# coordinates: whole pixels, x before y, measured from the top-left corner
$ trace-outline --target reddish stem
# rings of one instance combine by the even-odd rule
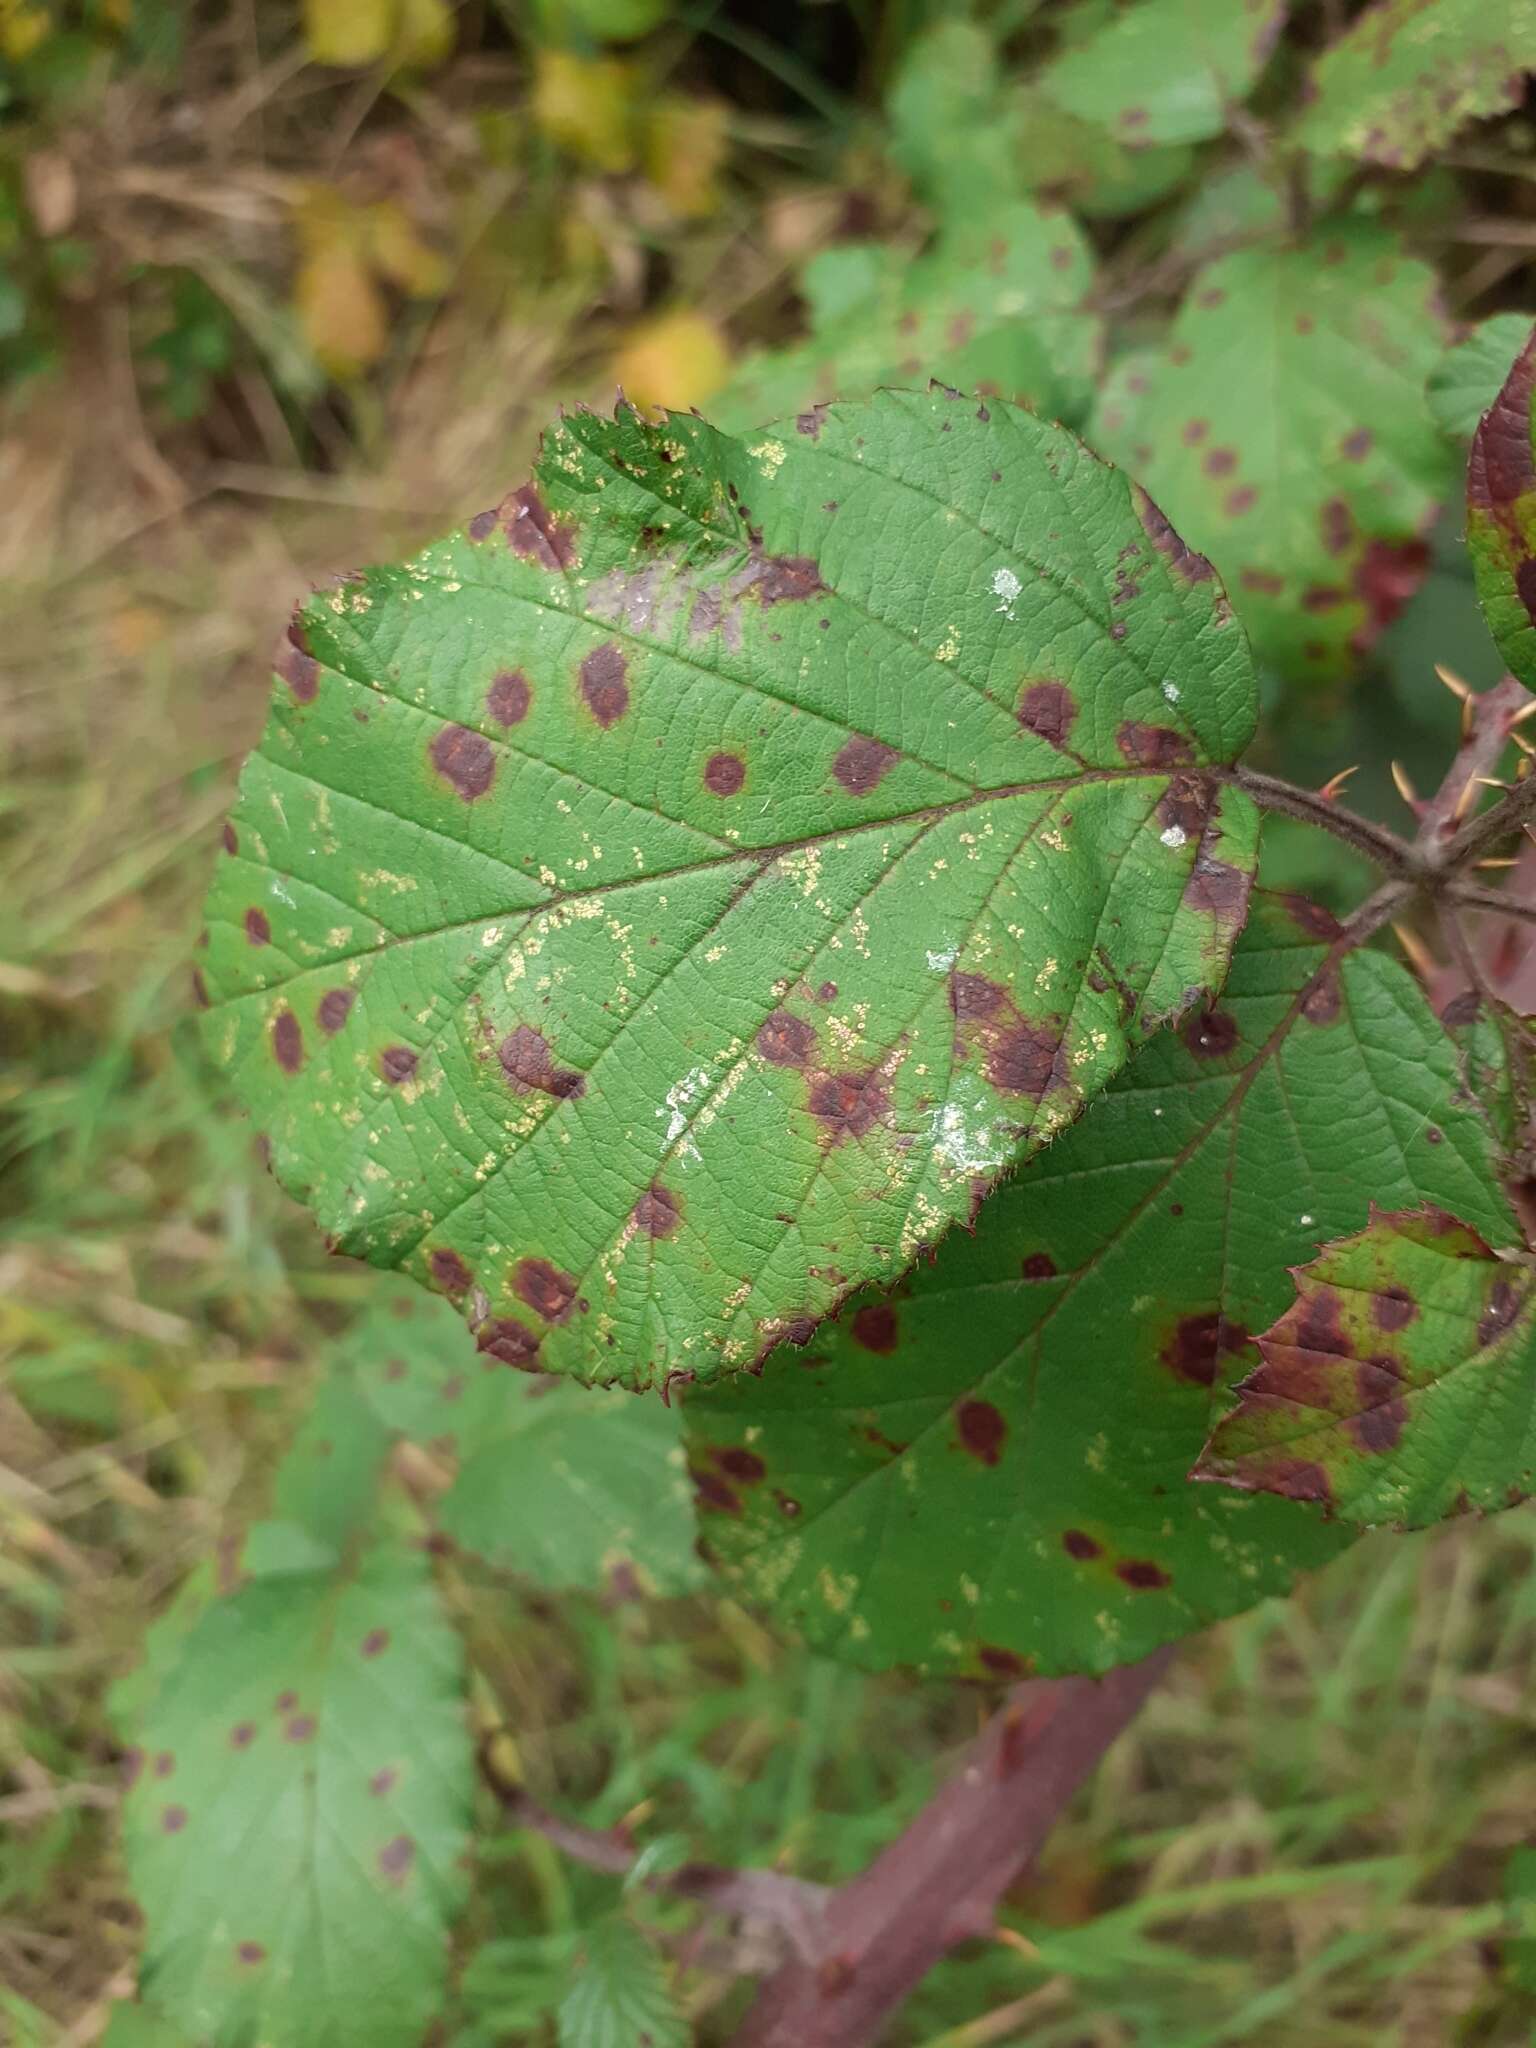
[[[1137,1665],[1120,1667],[1098,1681],[1082,1678],[1028,1683],[1017,1687],[971,1747],[960,1769],[867,1869],[827,1898],[809,1946],[783,1963],[764,1983],[731,2048],[865,2048],[929,1970],[957,1943],[989,1933],[999,1900],[1035,1856],[1056,1821],[1161,1677],[1172,1652],[1164,1650]]]

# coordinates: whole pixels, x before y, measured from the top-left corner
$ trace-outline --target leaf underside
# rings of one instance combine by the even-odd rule
[[[1377,0],[1313,66],[1308,107],[1294,130],[1294,140],[1316,153],[1345,155],[1399,171],[1413,169],[1448,143],[1464,124],[1516,105],[1524,94],[1524,72],[1536,65],[1536,0]]]
[[[404,567],[370,570],[309,601],[291,630],[268,732],[246,768],[212,897],[199,975],[209,1042],[255,1113],[284,1186],[307,1200],[339,1249],[410,1274],[456,1301],[493,1359],[638,1387],[752,1363],[868,1280],[894,1277],[1110,1080],[1135,1045],[1219,984],[1253,872],[1256,815],[1219,774],[1251,736],[1255,691],[1247,648],[1217,582],[1143,496],[1064,431],[1004,405],[892,392],[739,442],[694,419],[565,419],[547,435],[535,483]]]
[[[1476,1230],[1436,1206],[1411,1211],[1374,1213],[1366,1230],[1332,1246],[1296,1274],[1296,1302],[1259,1341],[1263,1362],[1240,1388],[1238,1407],[1220,1425],[1202,1462],[1202,1475],[1277,1493],[1329,1498],[1339,1516],[1361,1525],[1421,1526],[1453,1513],[1506,1507],[1529,1496],[1536,1470],[1536,1291],[1530,1265],[1499,1259]]]
[[[1509,1228],[1480,1119],[1459,1091],[1458,1055],[1408,974],[1376,952],[1344,956],[1329,916],[1295,899],[1258,898],[1218,1003],[1145,1050],[1084,1121],[988,1202],[974,1237],[954,1235],[895,1291],[867,1296],[805,1349],[772,1358],[761,1381],[690,1391],[685,1410],[707,1548],[743,1592],[831,1652],[870,1666],[990,1676],[1106,1669],[1287,1587],[1295,1571],[1331,1557],[1348,1534],[1292,1501],[1260,1500],[1186,1483],[1226,1389],[1258,1360],[1251,1341],[1290,1298],[1285,1265],[1367,1218],[1369,1200],[1454,1202],[1494,1233]]]
[[[1096,445],[1134,470],[1187,539],[1213,559],[1259,655],[1297,677],[1321,680],[1349,673],[1416,589],[1430,561],[1425,535],[1452,477],[1454,457],[1427,410],[1424,388],[1445,336],[1432,272],[1404,255],[1396,238],[1369,223],[1337,221],[1300,246],[1251,249],[1222,258],[1199,273],[1161,351],[1128,359],[1107,382],[1090,434]]]

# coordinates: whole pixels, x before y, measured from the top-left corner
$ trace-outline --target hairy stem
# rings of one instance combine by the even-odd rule
[[[1095,1681],[1083,1678],[1028,1683],[1017,1687],[972,1745],[960,1767],[901,1834],[857,1877],[828,1896],[816,1923],[813,1952],[794,1955],[766,1980],[735,2037],[731,2048],[868,2048],[889,2018],[932,1967],[958,1942],[990,1933],[998,1901],[1035,1856],[1063,1810],[1161,1678],[1171,1652],[1166,1651]]]
[[[1421,863],[1413,847],[1390,830],[1351,811],[1318,792],[1240,766],[1225,772],[1221,778],[1246,792],[1260,807],[1285,814],[1321,828],[1353,847],[1359,854],[1394,874],[1417,874]]]

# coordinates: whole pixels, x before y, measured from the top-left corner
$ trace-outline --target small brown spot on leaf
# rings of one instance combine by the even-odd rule
[[[677,1228],[681,1218],[681,1206],[679,1198],[663,1186],[653,1183],[640,1197],[632,1212],[637,1227],[654,1239],[669,1237]]]
[[[1342,1009],[1342,991],[1337,972],[1327,968],[1315,978],[1302,997],[1300,1008],[1301,1015],[1309,1022],[1318,1026],[1326,1026],[1336,1020]]]
[[[1206,473],[1214,477],[1230,474],[1237,467],[1237,455],[1235,450],[1226,446],[1218,446],[1209,450],[1203,460],[1203,467]]]
[[[1157,770],[1189,765],[1193,758],[1188,737],[1173,729],[1129,720],[1122,722],[1116,731],[1116,745],[1127,762],[1136,767]]]
[[[237,1959],[242,1965],[253,1967],[265,1960],[266,1951],[262,1945],[254,1941],[247,1940],[239,1943],[236,1950]]]
[[[297,618],[290,623],[274,657],[274,666],[278,674],[287,684],[296,701],[306,704],[314,700],[318,690],[319,664],[310,653],[302,625]]]
[[[291,1076],[300,1070],[303,1059],[303,1046],[302,1031],[297,1018],[291,1010],[283,1009],[274,1020],[270,1030],[274,1055],[280,1067]]]
[[[780,1010],[771,1014],[760,1027],[755,1042],[759,1054],[771,1064],[782,1067],[802,1068],[809,1062],[817,1044],[815,1030],[809,1023],[787,1011]]]
[[[623,717],[629,706],[628,668],[625,656],[616,643],[606,642],[594,649],[583,658],[579,671],[581,696],[600,727],[606,730]]]
[[[373,1774],[369,1781],[369,1789],[372,1796],[383,1797],[396,1783],[396,1772],[391,1768],[386,1767]]]
[[[1257,501],[1258,493],[1255,487],[1248,485],[1241,485],[1228,492],[1223,499],[1223,511],[1230,517],[1240,517],[1251,509]]]
[[[486,701],[488,713],[503,727],[510,728],[520,723],[526,718],[531,702],[531,687],[525,674],[518,669],[498,673],[491,684]]]
[[[1395,1332],[1402,1329],[1415,1319],[1419,1312],[1418,1307],[1406,1289],[1401,1287],[1391,1287],[1375,1293],[1372,1298],[1372,1311],[1377,1327],[1386,1332]]]
[[[1006,991],[1000,984],[978,974],[956,971],[951,973],[949,981],[949,996],[951,1009],[958,1020],[966,1021],[993,1016],[1006,1001]]]
[[[889,1113],[889,1100],[879,1074],[873,1071],[867,1074],[819,1074],[812,1079],[808,1093],[808,1108],[823,1124],[828,1135],[834,1143],[846,1138],[862,1138]]]
[[[740,1498],[718,1473],[706,1467],[690,1466],[690,1475],[694,1483],[696,1504],[701,1510],[738,1516],[743,1512]]]
[[[898,1319],[894,1308],[888,1303],[868,1303],[857,1311],[850,1321],[849,1330],[853,1341],[868,1351],[879,1354],[890,1354],[897,1348],[899,1337]]]
[[[270,923],[265,913],[258,907],[253,906],[245,912],[244,927],[248,941],[253,945],[261,946],[270,943],[271,933]]]
[[[1188,421],[1183,427],[1181,437],[1186,446],[1195,446],[1207,438],[1209,431],[1209,423],[1205,419],[1196,418]]]
[[[1002,1093],[1023,1095],[1038,1102],[1054,1087],[1064,1085],[1070,1077],[1062,1043],[1060,1022],[1053,1020],[1038,1023],[1022,1020],[994,1037],[986,1050],[985,1069],[990,1083]]]
[[[817,563],[809,557],[764,557],[756,584],[762,605],[771,606],[777,603],[800,601],[825,593],[826,587],[821,581]]]
[[[200,968],[194,967],[191,972],[191,984],[194,1001],[200,1009],[208,1009],[211,1005],[211,998],[205,978]]]
[[[1330,943],[1342,936],[1344,927],[1331,911],[1299,895],[1284,895],[1280,900],[1294,924],[1308,937],[1324,942]]]
[[[1019,725],[1059,750],[1065,748],[1077,714],[1077,705],[1072,693],[1063,681],[1044,680],[1028,684],[1021,697],[1017,714]]]
[[[385,1844],[378,1854],[378,1867],[386,1878],[397,1882],[403,1879],[413,1863],[415,1852],[414,1843],[408,1835],[397,1835]]]
[[[1042,1251],[1029,1254],[1021,1262],[1020,1269],[1021,1277],[1028,1281],[1039,1282],[1056,1276],[1058,1269],[1056,1263],[1050,1254]]]
[[[381,1654],[387,1646],[390,1639],[388,1630],[383,1628],[374,1628],[365,1635],[360,1646],[362,1656],[372,1658]]]
[[[1370,429],[1359,428],[1346,435],[1341,443],[1341,452],[1346,460],[1355,461],[1363,460],[1373,445],[1373,435]]]
[[[414,1077],[418,1063],[418,1056],[413,1049],[397,1045],[384,1048],[381,1054],[379,1063],[381,1075],[387,1084],[393,1086],[403,1085]]]
[[[468,521],[467,532],[470,539],[475,542],[482,542],[495,530],[497,523],[497,514],[495,509],[483,511],[473,517]]]
[[[1407,1405],[1401,1397],[1402,1377],[1394,1361],[1384,1358],[1361,1360],[1355,1367],[1355,1389],[1359,1410],[1346,1421],[1347,1432],[1360,1449],[1373,1454],[1381,1454],[1394,1448],[1400,1440],[1408,1417]]]
[[[253,1723],[243,1721],[232,1728],[229,1739],[230,1746],[237,1749],[248,1747],[255,1737],[257,1731]]]
[[[317,1005],[316,1020],[321,1030],[329,1036],[339,1032],[346,1022],[355,999],[355,991],[343,988],[338,988],[325,991]]]
[[[547,1040],[534,1027],[524,1024],[515,1027],[501,1042],[498,1055],[503,1070],[516,1093],[536,1091],[562,1098],[580,1096],[585,1090],[585,1076],[555,1067]]]
[[[1350,506],[1344,499],[1336,497],[1325,502],[1320,513],[1320,529],[1323,546],[1328,553],[1338,555],[1347,552],[1353,543],[1355,532],[1355,522]]]
[[[819,1003],[828,1004],[836,1000],[838,992],[837,985],[828,979],[822,983],[815,991],[815,998]]]
[[[1191,1384],[1209,1388],[1217,1382],[1221,1358],[1241,1354],[1249,1340],[1248,1333],[1241,1324],[1228,1320],[1217,1311],[1181,1317],[1160,1350],[1162,1363],[1177,1377]]]
[[[474,1279],[471,1270],[457,1252],[446,1248],[432,1250],[428,1263],[433,1278],[446,1294],[456,1298],[468,1291]]]
[[[495,770],[495,756],[490,743],[483,735],[464,726],[450,725],[444,727],[432,741],[429,751],[432,766],[465,803],[472,802],[484,796],[492,786]]]
[[[221,836],[224,849],[228,854],[233,855],[238,852],[238,839],[235,829],[227,819],[222,826]]]
[[[121,1780],[125,1788],[131,1788],[138,1780],[142,1774],[146,1760],[145,1751],[136,1746],[127,1750],[122,1757],[120,1765]]]
[[[1201,1059],[1214,1059],[1226,1056],[1240,1042],[1237,1022],[1229,1013],[1217,1010],[1204,1010],[1191,1015],[1181,1028],[1179,1035],[1190,1052]]]
[[[570,529],[549,514],[536,488],[531,483],[514,490],[498,509],[512,552],[551,571],[561,571],[569,567],[574,559],[574,540]]]
[[[899,758],[897,751],[875,739],[860,736],[847,740],[833,761],[833,775],[846,791],[855,795],[864,795],[873,791]]]
[[[1155,1563],[1149,1560],[1124,1560],[1115,1567],[1117,1577],[1126,1585],[1135,1590],[1160,1590],[1171,1584],[1170,1575]]]
[[[179,1805],[168,1805],[163,1810],[161,1820],[162,1830],[167,1833],[178,1833],[186,1826],[188,1816],[187,1810]]]
[[[313,1716],[303,1715],[290,1718],[285,1725],[284,1734],[286,1740],[297,1743],[307,1741],[313,1738],[316,1728],[316,1721]]]
[[[1101,1545],[1087,1532],[1073,1528],[1064,1531],[1061,1540],[1063,1549],[1074,1559],[1086,1562],[1101,1556]]]
[[[744,1484],[758,1484],[766,1475],[766,1465],[760,1456],[745,1447],[719,1447],[713,1453],[718,1466],[730,1477]]]
[[[1000,1678],[1016,1679],[1028,1676],[1028,1666],[1025,1660],[1015,1652],[998,1646],[980,1645],[977,1652],[979,1661],[988,1673]]]
[[[541,1258],[522,1258],[512,1270],[513,1292],[546,1321],[556,1325],[567,1319],[575,1302],[577,1283],[575,1276],[556,1267],[549,1260]]]
[[[968,1453],[990,1467],[999,1463],[1008,1433],[1008,1425],[1000,1411],[991,1403],[980,1399],[968,1398],[958,1403],[954,1411],[960,1444]]]
[[[738,755],[728,752],[717,752],[709,757],[704,770],[704,785],[715,795],[725,797],[738,793],[744,785],[746,775],[745,764]]]
[[[285,1690],[277,1696],[275,1703],[276,1712],[283,1713],[291,1712],[298,1705],[298,1696],[296,1692],[291,1690]]]
[[[476,1334],[477,1349],[501,1362],[522,1370],[539,1371],[537,1360],[540,1338],[521,1321],[510,1318],[500,1318],[484,1324]]]
[[[1477,1326],[1477,1337],[1480,1348],[1490,1346],[1506,1334],[1514,1322],[1520,1307],[1520,1299],[1514,1284],[1501,1277],[1492,1286],[1487,1304]]]

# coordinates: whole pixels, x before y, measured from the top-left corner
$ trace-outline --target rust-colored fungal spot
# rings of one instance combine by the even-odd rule
[[[1242,588],[1258,594],[1274,596],[1282,593],[1285,587],[1284,577],[1274,572],[1255,568],[1244,568],[1239,575],[1239,581]]]
[[[1033,1282],[1039,1282],[1056,1276],[1058,1269],[1055,1261],[1050,1254],[1042,1251],[1029,1254],[1021,1261],[1020,1274],[1023,1279]]]
[[[1317,1026],[1325,1026],[1335,1021],[1340,1014],[1342,1006],[1342,990],[1338,974],[1333,969],[1324,969],[1310,983],[1301,1000],[1300,1013],[1310,1023]]]
[[[492,718],[503,727],[510,728],[520,724],[527,716],[531,701],[531,685],[522,670],[501,671],[494,677],[486,698],[487,709]]]
[[[1344,499],[1336,497],[1325,501],[1320,514],[1320,530],[1323,546],[1329,554],[1339,555],[1348,551],[1355,538],[1355,522],[1350,506]]]
[[[292,1690],[285,1690],[276,1697],[275,1708],[279,1713],[289,1713],[298,1705],[298,1694]]]
[[[173,1804],[165,1807],[162,1812],[161,1825],[165,1833],[177,1833],[185,1828],[188,1817],[187,1810],[182,1806]]]
[[[355,991],[344,988],[336,988],[324,992],[317,1006],[316,1020],[323,1033],[330,1037],[340,1031],[346,1022],[355,1000]]]
[[[579,671],[580,692],[590,712],[601,728],[608,729],[624,716],[629,706],[628,666],[624,654],[616,643],[606,641],[583,657]]]
[[[1486,1348],[1502,1338],[1513,1325],[1521,1305],[1519,1294],[1511,1281],[1501,1278],[1492,1285],[1487,1306],[1478,1321],[1477,1336],[1479,1346]]]
[[[1071,691],[1063,681],[1050,679],[1031,683],[1025,689],[1019,703],[1017,716],[1020,726],[1059,750],[1065,750],[1076,717],[1078,707]]]
[[[1160,1350],[1161,1361],[1175,1376],[1192,1384],[1207,1388],[1216,1384],[1221,1358],[1239,1355],[1249,1343],[1249,1333],[1242,1325],[1213,1312],[1183,1316],[1175,1326]]]
[[[787,1011],[779,1010],[771,1014],[758,1030],[755,1041],[757,1050],[763,1059],[776,1066],[799,1068],[807,1065],[815,1049],[816,1037],[814,1029],[809,1023]]]
[[[1138,486],[1133,486],[1133,499],[1143,528],[1156,549],[1165,559],[1172,574],[1188,585],[1211,580],[1215,570],[1209,560],[1186,544],[1158,505]]]
[[[1235,1019],[1227,1012],[1216,1010],[1203,1010],[1188,1017],[1180,1031],[1180,1038],[1191,1053],[1202,1059],[1216,1059],[1229,1054],[1239,1042],[1239,1032]]]
[[[1403,1381],[1395,1361],[1383,1356],[1357,1362],[1354,1373],[1358,1412],[1347,1419],[1346,1431],[1361,1450],[1374,1454],[1381,1454],[1395,1447],[1400,1440],[1407,1421],[1407,1407],[1402,1397]]]
[[[1023,1019],[993,1037],[986,1049],[985,1068],[988,1080],[1001,1093],[1022,1095],[1037,1102],[1054,1089],[1068,1084],[1071,1072],[1065,1056],[1060,1020],[1052,1019],[1037,1024]]]
[[[145,1751],[136,1746],[127,1750],[121,1759],[120,1768],[121,1781],[125,1788],[131,1788],[138,1780],[142,1774],[146,1760]]]
[[[238,1943],[236,1950],[237,1960],[243,1965],[250,1967],[258,1965],[265,1960],[266,1952],[262,1944],[248,1940]]]
[[[676,1230],[681,1220],[681,1205],[679,1197],[660,1184],[654,1183],[640,1196],[631,1213],[638,1228],[654,1239],[666,1238]]]
[[[690,1466],[690,1473],[694,1486],[697,1506],[704,1511],[740,1516],[742,1512],[742,1504],[739,1497],[720,1475],[710,1468],[702,1466]]]
[[[1226,446],[1218,446],[1210,449],[1203,460],[1203,468],[1207,474],[1214,477],[1227,475],[1234,471],[1237,465],[1237,453],[1233,448]]]
[[[248,940],[252,945],[261,946],[271,942],[271,929],[269,919],[263,910],[254,906],[246,910],[244,917],[244,928]]]
[[[285,1725],[284,1734],[286,1740],[297,1743],[304,1742],[312,1739],[316,1730],[316,1721],[313,1715],[301,1715],[290,1718]]]
[[[1257,501],[1258,495],[1256,488],[1250,485],[1240,485],[1227,493],[1223,499],[1223,510],[1229,517],[1238,517],[1251,510]]]
[[[863,1137],[889,1114],[889,1099],[878,1070],[863,1074],[818,1074],[812,1078],[808,1091],[808,1108],[822,1123],[832,1142]]]
[[[827,979],[814,990],[815,1000],[823,1004],[829,1004],[836,1000],[838,992],[837,984]]]
[[[234,826],[226,819],[221,830],[221,836],[223,847],[226,853],[233,855],[237,854],[239,842]]]
[[[1075,1560],[1086,1562],[1101,1556],[1102,1548],[1096,1539],[1086,1532],[1075,1528],[1064,1530],[1061,1538],[1062,1548]]]
[[[378,1866],[384,1877],[397,1882],[403,1879],[413,1863],[415,1852],[414,1843],[410,1837],[402,1834],[391,1838],[378,1852]]]
[[[274,1056],[279,1066],[290,1075],[297,1074],[303,1062],[303,1043],[302,1032],[298,1019],[292,1011],[285,1008],[279,1012],[271,1027],[271,1039]]]
[[[175,1760],[173,1754],[168,1751],[162,1751],[156,1755],[153,1767],[154,1776],[158,1779],[168,1778],[173,1772],[175,1767]]]
[[[1342,936],[1344,927],[1331,911],[1300,895],[1283,895],[1280,900],[1292,921],[1304,935],[1329,944]]]
[[[987,1018],[995,1014],[1008,1000],[1006,990],[998,983],[984,976],[968,972],[952,971],[949,980],[950,1006],[957,1020],[968,1021]]]
[[[366,1658],[372,1658],[381,1654],[388,1645],[390,1639],[389,1630],[379,1627],[369,1631],[362,1640],[360,1647],[361,1655]]]
[[[512,1286],[515,1293],[548,1323],[557,1324],[567,1320],[575,1301],[577,1288],[575,1276],[556,1267],[548,1259],[529,1257],[518,1261],[512,1272]]]
[[[1341,452],[1346,460],[1361,461],[1368,454],[1373,444],[1373,434],[1369,428],[1359,428],[1346,435],[1340,444]]]
[[[416,1073],[419,1057],[413,1049],[396,1045],[384,1048],[380,1056],[379,1067],[383,1079],[391,1086],[398,1086],[410,1081]]]
[[[1201,418],[1195,418],[1186,422],[1181,433],[1181,438],[1186,446],[1195,446],[1207,438],[1209,431],[1209,422]]]
[[[777,603],[801,601],[825,593],[826,587],[820,579],[818,564],[808,556],[763,557],[755,582],[763,605],[771,606]]]
[[[444,726],[432,742],[429,751],[432,766],[465,803],[473,802],[484,796],[492,786],[495,770],[495,756],[491,744],[482,734],[460,725]]]
[[[1376,1292],[1372,1297],[1372,1315],[1378,1328],[1389,1333],[1400,1331],[1415,1319],[1419,1313],[1418,1306],[1405,1288],[1395,1286]]]
[[[562,572],[571,565],[575,557],[574,540],[570,529],[549,514],[536,488],[529,484],[512,491],[499,508],[499,518],[512,551],[520,557],[552,571]]]
[[[585,1076],[555,1067],[547,1040],[533,1026],[517,1025],[501,1042],[498,1055],[503,1070],[515,1093],[541,1092],[560,1098],[580,1096],[585,1090]]]
[[[956,1405],[955,1418],[960,1445],[971,1455],[988,1466],[994,1466],[999,1462],[1008,1433],[1008,1425],[1000,1411],[990,1402],[968,1397]]]
[[[1173,729],[1129,720],[1122,722],[1116,731],[1116,745],[1125,760],[1134,767],[1158,770],[1191,765],[1193,758],[1190,743],[1185,735]]]
[[[988,1673],[999,1678],[1018,1679],[1028,1675],[1028,1664],[1018,1653],[998,1646],[980,1645],[977,1650],[978,1660]]]
[[[888,1303],[867,1303],[855,1313],[849,1324],[849,1331],[853,1341],[868,1351],[879,1354],[890,1354],[897,1348],[899,1337],[898,1319],[894,1308]]]
[[[257,1731],[253,1723],[246,1721],[235,1725],[230,1732],[229,1741],[231,1748],[240,1749],[248,1747],[254,1739]]]
[[[711,755],[705,765],[703,777],[705,785],[714,795],[725,797],[738,793],[744,785],[746,775],[745,764],[739,756],[733,753],[722,751]]]
[[[301,623],[296,617],[288,627],[274,657],[274,669],[287,684],[295,700],[301,703],[311,703],[317,694],[320,666],[310,652]]]
[[[374,1797],[382,1797],[393,1788],[397,1775],[394,1769],[386,1767],[373,1774],[369,1781],[369,1790]]]
[[[1170,1575],[1155,1563],[1149,1560],[1124,1560],[1115,1567],[1116,1575],[1123,1583],[1134,1590],[1160,1590],[1171,1584]]]
[[[457,1297],[468,1291],[474,1279],[471,1270],[457,1252],[447,1248],[440,1248],[430,1252],[428,1264],[432,1277],[447,1295]]]
[[[537,1361],[540,1338],[521,1321],[510,1318],[499,1318],[484,1324],[476,1333],[477,1350],[519,1370],[540,1371]]]
[[[864,795],[873,791],[899,758],[897,751],[873,738],[858,736],[847,741],[833,760],[833,774],[842,787],[851,794]]]
[[[1208,912],[1224,925],[1229,923],[1240,925],[1245,915],[1253,877],[1246,871],[1202,852],[1197,855],[1181,899],[1184,908]]]
[[[717,1447],[713,1454],[720,1469],[733,1479],[745,1484],[758,1484],[766,1475],[766,1466],[762,1458],[745,1447]]]

